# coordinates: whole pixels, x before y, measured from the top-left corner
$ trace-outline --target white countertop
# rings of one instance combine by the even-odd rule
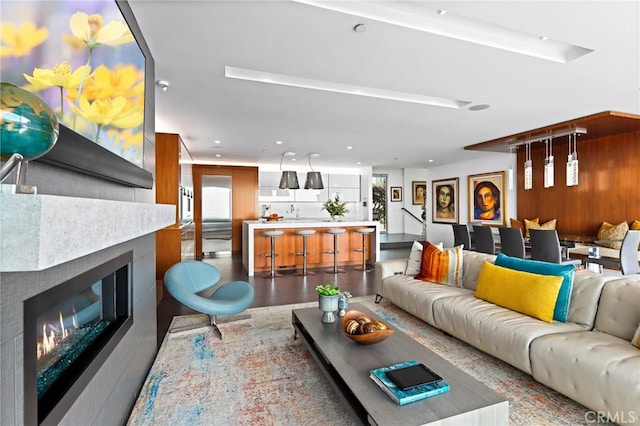
[[[254,229],[302,228],[306,227],[313,228],[350,227],[351,226],[378,226],[381,224],[377,221],[364,221],[352,220],[336,221],[317,219],[281,219],[283,220],[273,221],[245,220],[243,223]]]

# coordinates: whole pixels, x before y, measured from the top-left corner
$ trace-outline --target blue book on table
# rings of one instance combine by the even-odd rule
[[[443,380],[433,383],[421,385],[407,390],[402,390],[391,380],[387,376],[386,372],[393,370],[408,367],[419,363],[416,361],[408,361],[390,366],[374,369],[370,371],[370,376],[373,381],[399,405],[403,405],[430,397],[447,392],[451,389],[448,384]]]

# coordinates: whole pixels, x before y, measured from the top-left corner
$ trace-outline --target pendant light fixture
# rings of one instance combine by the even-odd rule
[[[292,152],[284,152],[282,155],[280,165],[280,169],[282,172],[282,174],[279,186],[280,189],[300,189],[296,171],[282,171],[282,163],[285,156],[293,156],[296,154]]]
[[[510,146],[509,148],[510,154],[509,159],[508,180],[508,190],[511,191],[514,189],[514,179],[513,158],[513,151],[514,147]]]
[[[566,166],[566,186],[578,186],[578,167],[577,144],[577,132],[569,135],[569,146],[568,160]]]
[[[553,144],[553,139],[549,138],[545,143],[545,154],[544,177],[544,188],[554,187],[554,167]]]
[[[531,143],[527,143],[525,146],[525,151],[524,174],[524,190],[528,190],[532,189],[532,171],[531,148]]]
[[[304,189],[324,189],[321,173],[313,170],[311,163],[311,158],[320,156],[316,153],[310,153],[309,156],[309,166],[311,171],[306,173],[306,179]]]

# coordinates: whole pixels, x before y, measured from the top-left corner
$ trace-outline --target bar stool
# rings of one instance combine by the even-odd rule
[[[271,231],[267,231],[262,233],[263,236],[270,238],[270,253],[263,254],[262,257],[271,257],[271,267],[270,272],[262,275],[263,278],[272,278],[281,277],[283,274],[276,273],[275,266],[275,259],[278,255],[275,251],[275,238],[283,235],[285,232],[277,230],[273,230]]]
[[[315,272],[311,271],[307,271],[307,255],[308,257],[307,248],[307,238],[308,236],[316,234],[316,230],[306,229],[301,230],[296,230],[295,234],[303,237],[303,245],[302,252],[295,252],[296,256],[303,256],[303,268],[301,272],[295,272],[295,275],[300,276],[315,275]]]
[[[374,268],[367,266],[366,259],[366,236],[376,230],[373,228],[361,228],[353,231],[362,235],[362,247],[358,249],[353,250],[357,252],[362,252],[362,266],[354,267],[354,270],[363,271],[370,271]]]
[[[334,242],[332,251],[324,252],[328,254],[333,254],[333,268],[325,271],[326,272],[335,274],[340,273],[344,273],[345,271],[341,269],[338,269],[337,264],[338,246],[337,239],[339,235],[346,233],[346,230],[343,228],[334,228],[326,231],[327,234],[333,235]]]

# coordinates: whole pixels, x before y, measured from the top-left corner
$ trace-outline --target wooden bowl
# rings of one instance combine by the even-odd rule
[[[361,317],[368,317],[372,322],[379,321],[379,319],[375,317],[356,310],[348,310],[342,320],[342,331],[347,337],[361,345],[369,345],[378,343],[383,341],[393,334],[394,330],[385,322],[383,322],[387,327],[387,329],[379,330],[371,333],[361,334],[349,334],[346,330],[346,324],[351,320],[357,320]]]

